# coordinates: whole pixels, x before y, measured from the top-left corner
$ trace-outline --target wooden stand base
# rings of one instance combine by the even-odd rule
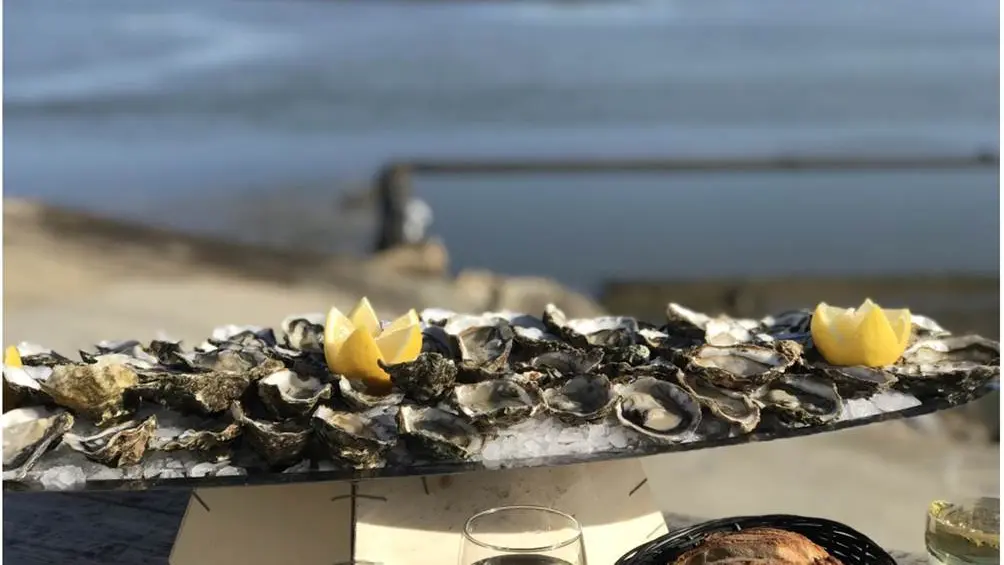
[[[663,516],[653,502],[640,461],[624,460],[551,468],[487,471],[456,475],[365,480],[357,483],[333,482],[267,486],[197,489],[191,497],[170,558],[171,565],[213,565],[236,562],[245,565],[325,565],[370,563],[384,565],[456,565],[465,521],[475,513],[492,507],[525,504],[548,506],[574,515],[582,526],[589,565],[609,565],[632,548],[667,531]]]

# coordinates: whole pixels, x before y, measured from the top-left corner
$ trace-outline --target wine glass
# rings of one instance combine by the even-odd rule
[[[524,505],[493,508],[474,515],[464,525],[460,559],[460,565],[586,565],[582,531],[577,521],[572,516],[550,508]]]
[[[999,565],[999,529],[1000,515],[999,508],[1000,484],[999,453],[995,450],[959,450],[949,454],[943,469],[944,473],[943,497],[932,502],[928,509],[925,536],[925,541],[931,563],[943,565]]]

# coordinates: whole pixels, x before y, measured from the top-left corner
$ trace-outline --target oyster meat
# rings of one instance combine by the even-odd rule
[[[623,425],[651,438],[668,442],[684,441],[693,436],[701,422],[701,408],[697,401],[684,388],[669,382],[649,377],[643,377],[624,387],[622,391],[615,410],[618,419]]]
[[[394,387],[401,391],[405,397],[420,403],[428,403],[442,397],[455,383],[457,372],[457,368],[453,361],[436,352],[426,352],[420,354],[414,361],[390,365],[380,365],[387,372]]]
[[[760,407],[747,393],[713,386],[702,377],[694,375],[686,375],[681,372],[679,379],[681,385],[701,404],[717,417],[737,427],[742,431],[747,433],[756,428],[760,421]]]
[[[790,425],[821,425],[835,420],[841,413],[843,403],[834,384],[830,381],[811,374],[786,374],[768,385],[758,398],[765,410],[778,415],[782,423]]]
[[[325,315],[321,313],[311,313],[313,314],[296,315],[288,317],[282,321],[281,326],[286,344],[293,349],[298,350],[319,352],[323,351]]]
[[[3,436],[3,467],[5,480],[9,477],[19,481],[46,451],[55,446],[74,423],[73,415],[64,410],[52,411],[42,407],[25,407],[4,412],[0,420]]]
[[[420,407],[409,405],[400,407],[397,417],[397,422],[400,438],[405,444],[409,452],[419,456],[435,460],[446,460],[467,459],[479,454],[483,443],[483,437],[475,427],[454,414],[437,408]]]
[[[617,398],[609,378],[601,374],[586,374],[573,377],[560,386],[545,389],[542,394],[544,406],[559,419],[571,422],[596,420],[602,418],[609,412]]]
[[[383,463],[386,453],[396,444],[396,436],[393,426],[394,422],[392,418],[388,425],[379,420],[383,413],[365,413],[336,411],[321,405],[312,416],[311,423],[315,432],[334,457],[358,467],[373,467]]]
[[[282,369],[258,381],[257,386],[259,396],[265,406],[276,419],[301,417],[311,413],[320,401],[331,397],[332,389],[330,384],[322,383],[319,379],[312,377],[301,377],[289,369]]]
[[[745,344],[725,347],[711,346],[701,346],[690,355],[686,372],[702,376],[714,385],[735,389],[749,389],[759,387],[780,376],[800,358],[802,349],[800,345],[793,341],[779,341],[771,347]]]
[[[291,464],[299,460],[310,439],[311,432],[309,428],[290,420],[279,422],[257,421],[246,416],[243,409],[238,402],[233,402],[231,409],[231,413],[234,419],[242,426],[244,435],[253,450],[261,456],[269,466],[279,466]]]
[[[453,391],[451,401],[457,409],[474,423],[482,427],[502,427],[512,425],[529,418],[532,414],[536,405],[534,397],[527,389],[528,384],[511,375],[476,383],[456,386]]]
[[[154,415],[143,421],[130,421],[102,431],[94,435],[86,437],[71,433],[67,433],[64,437],[65,443],[71,448],[82,453],[88,458],[111,467],[123,467],[138,464],[144,455],[157,428],[157,419]]]
[[[365,383],[359,380],[349,379],[343,376],[338,376],[338,386],[339,394],[346,405],[353,410],[364,411],[380,407],[388,407],[398,405],[403,401],[404,395],[399,392],[394,392],[384,395],[371,394],[367,389]]]

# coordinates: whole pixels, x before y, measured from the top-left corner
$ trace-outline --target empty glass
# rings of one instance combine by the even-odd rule
[[[586,565],[585,555],[581,529],[578,523],[572,516],[550,508],[535,506],[510,506],[490,509],[476,514],[467,521],[464,527],[460,559],[460,565]]]
[[[999,565],[999,483],[1000,477],[998,452],[988,450],[974,450],[951,453],[944,468],[944,496],[932,502],[928,510],[925,540],[931,563],[935,565]]]

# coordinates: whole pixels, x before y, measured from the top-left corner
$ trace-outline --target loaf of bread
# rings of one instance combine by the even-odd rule
[[[769,528],[752,528],[736,532],[722,532],[709,535],[703,543],[680,556],[671,565],[842,565],[840,561],[829,555],[827,551],[807,538],[797,533]]]

